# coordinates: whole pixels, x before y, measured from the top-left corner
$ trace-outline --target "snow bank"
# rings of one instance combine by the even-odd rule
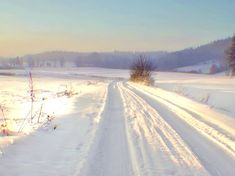
[[[14,139],[27,135],[39,128],[56,128],[55,124],[53,124],[54,118],[59,118],[64,116],[74,111],[74,105],[77,97],[90,92],[94,91],[99,87],[103,86],[104,82],[96,80],[87,80],[67,79],[44,77],[43,78],[37,77],[33,77],[34,93],[35,97],[32,105],[29,84],[28,77],[2,76],[0,79],[1,86],[0,84],[0,123],[1,127],[0,130],[0,148],[3,148],[7,145],[13,143]]]
[[[217,76],[205,75],[190,74],[180,73],[160,73],[155,76],[155,85],[166,90],[173,91],[204,104],[206,104],[215,109],[231,116],[235,117],[235,107],[234,103],[235,95],[235,79],[230,77],[215,75]]]

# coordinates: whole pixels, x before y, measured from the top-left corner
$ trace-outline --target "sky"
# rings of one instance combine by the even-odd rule
[[[37,53],[54,50],[73,51],[87,52],[94,51],[100,52],[117,50],[120,51],[174,51],[189,47],[194,47],[219,39],[225,38],[231,36],[235,33],[235,0],[119,0],[115,1],[109,0],[0,0],[0,56],[9,57],[21,56],[26,54]]]

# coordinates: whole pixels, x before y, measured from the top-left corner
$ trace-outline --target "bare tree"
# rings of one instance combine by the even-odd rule
[[[134,60],[130,68],[130,81],[137,82],[141,82],[148,85],[153,84],[153,79],[151,77],[152,73],[154,69],[154,67],[152,63],[146,56],[142,55],[141,55],[137,58],[139,59]]]
[[[232,39],[232,43],[230,47],[229,47],[227,51],[226,49],[226,59],[229,69],[231,69],[231,76],[235,76],[235,34]]]

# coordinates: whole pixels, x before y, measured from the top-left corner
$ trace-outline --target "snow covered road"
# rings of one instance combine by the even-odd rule
[[[50,133],[39,130],[30,136],[17,141],[6,149],[0,159],[0,175],[9,176],[19,175],[20,176],[32,176],[36,175],[41,176],[47,175],[102,176],[137,176],[148,175],[152,176],[177,175],[195,175],[232,176],[235,172],[235,136],[234,119],[225,115],[208,108],[201,104],[193,101],[174,93],[157,88],[148,87],[125,82],[111,81],[107,86],[106,84],[98,89],[84,95],[78,97],[74,107],[75,111],[71,114],[65,116],[57,120],[58,128]]]
[[[117,84],[118,83],[114,82],[109,85],[108,94],[104,111],[102,114],[102,119],[100,123],[100,126],[97,132],[96,138],[94,144],[91,148],[90,156],[86,164],[86,168],[81,175],[93,176],[94,175],[98,176],[107,175],[132,175],[131,160],[127,142],[126,127],[122,102],[118,89]]]
[[[194,114],[191,107],[196,106],[196,104],[186,104],[191,108],[188,111],[175,105],[181,97],[178,95],[159,89],[152,90],[150,88],[143,86],[134,85],[128,86],[131,90],[144,101],[144,103],[151,107],[163,117],[164,121],[167,123],[175,130],[185,143],[185,148],[187,145],[192,152],[195,157],[197,157],[201,164],[208,173],[212,175],[234,175],[235,158],[234,147],[234,134],[235,136],[234,130],[221,121],[219,123],[213,122],[210,115],[207,119],[202,117]],[[174,97],[168,98],[170,97],[166,94],[170,94]],[[181,99],[179,106],[183,104]],[[200,109],[198,109],[198,113],[200,113]],[[216,115],[211,117],[216,118]],[[213,111],[214,115],[217,113]],[[207,114],[203,114],[204,116]]]

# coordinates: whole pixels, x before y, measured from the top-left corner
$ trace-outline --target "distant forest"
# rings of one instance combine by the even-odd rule
[[[101,67],[108,68],[125,69],[129,69],[130,66],[134,59],[138,58],[139,55],[145,55],[153,63],[155,68],[160,71],[170,71],[180,67],[189,66],[209,61],[215,61],[221,65],[224,65],[224,52],[227,48],[231,42],[231,38],[215,41],[211,43],[194,48],[189,48],[184,50],[173,52],[121,52],[117,51],[111,52],[96,52],[88,53],[76,52],[72,52],[56,51],[24,56],[20,57],[12,58],[0,58],[0,68],[14,68],[37,67]]]

